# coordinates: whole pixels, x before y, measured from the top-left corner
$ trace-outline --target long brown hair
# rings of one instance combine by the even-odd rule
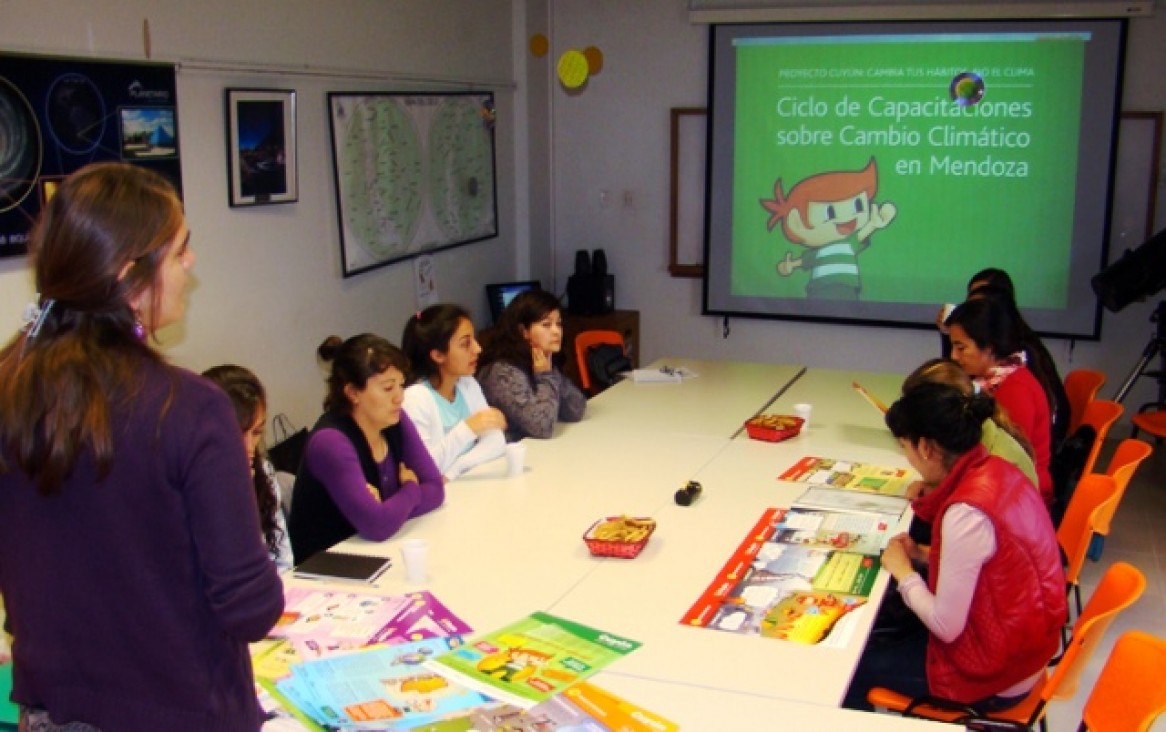
[[[936,358],[923,363],[904,380],[902,387],[903,395],[925,383],[936,383],[954,387],[965,395],[971,395],[976,391],[971,379],[956,362],[948,359]],[[1002,408],[997,403],[991,416],[992,421],[1016,440],[1028,456],[1035,460],[1034,450],[1028,438],[1008,417]]]
[[[233,406],[237,423],[242,433],[249,431],[255,424],[261,410],[266,411],[267,401],[265,389],[256,375],[247,368],[232,364],[223,364],[204,371],[202,375],[214,382],[228,395]],[[276,512],[281,510],[277,489],[267,474],[263,449],[260,444],[249,458],[252,468],[253,486],[259,511],[260,528],[269,552],[277,552],[283,533],[276,521]]]
[[[168,247],[183,227],[183,213],[174,187],[160,175],[145,168],[117,163],[88,165],[65,180],[43,210],[29,242],[41,315],[34,324],[26,325],[0,352],[0,470],[9,471],[8,460],[35,480],[40,494],[55,494],[71,473],[83,449],[93,453],[100,475],[107,474],[112,455],[111,413],[117,401],[132,399],[143,360],[162,361],[137,335],[130,299],[150,289],[156,314],[160,297],[160,266]]]
[[[530,344],[524,336],[524,332],[556,310],[562,312],[562,305],[552,293],[541,290],[528,290],[517,295],[507,306],[500,317],[496,334],[485,347],[479,358],[478,370],[480,374],[486,366],[498,361],[504,361],[520,369],[534,382],[533,359]],[[556,354],[555,361],[561,360],[562,354]]]

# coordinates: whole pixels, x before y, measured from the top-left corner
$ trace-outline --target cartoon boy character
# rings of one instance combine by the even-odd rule
[[[796,258],[788,251],[776,269],[785,278],[798,268],[808,270],[810,278],[806,288],[807,298],[858,300],[861,289],[857,257],[870,243],[870,235],[889,225],[896,215],[895,204],[874,202],[878,181],[876,162],[873,157],[861,171],[840,171],[820,173],[802,180],[790,189],[788,196],[782,192],[782,179],[775,180],[773,199],[761,199],[760,203],[770,214],[767,225],[770,232],[780,221],[786,240],[806,247],[801,256]]]

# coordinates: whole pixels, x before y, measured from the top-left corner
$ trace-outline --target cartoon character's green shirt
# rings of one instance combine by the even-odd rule
[[[865,244],[858,241],[857,233],[853,233],[845,239],[814,249],[807,249],[802,255],[802,267],[810,271],[810,278],[806,289],[807,297],[821,299],[858,299],[861,288],[857,258],[858,252],[865,248]]]

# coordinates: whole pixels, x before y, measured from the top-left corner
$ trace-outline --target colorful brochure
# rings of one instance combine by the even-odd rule
[[[679,725],[587,682],[581,682],[529,709],[506,704],[481,707],[466,717],[415,728],[415,732],[677,732]]]
[[[433,663],[437,668],[454,671],[469,684],[491,696],[520,707],[529,707],[545,700],[593,674],[613,661],[639,648],[639,642],[537,611],[525,618],[474,640],[439,657]]]
[[[379,643],[391,643],[472,633],[471,627],[451,612],[431,594],[423,591],[397,596],[390,596],[299,587],[288,587],[285,592],[285,612],[270,635],[276,638],[285,638],[293,644],[302,660],[321,658]]]
[[[903,496],[915,476],[909,468],[899,468],[819,457],[806,456],[777,477],[781,480],[831,486],[835,488],[892,496]]]
[[[812,485],[795,501],[794,506],[853,515],[861,514],[900,517],[905,511],[909,504],[907,499],[897,496],[892,496],[848,490],[843,490],[821,485]]]
[[[854,632],[849,614],[864,606],[876,579],[881,562],[876,555],[801,541],[797,529],[788,528],[803,521],[804,515],[789,519],[791,509],[769,508],[761,517],[701,596],[681,619],[682,624],[743,634],[752,634],[810,644],[844,647]],[[880,539],[858,540],[869,544]]]
[[[777,529],[774,540],[786,544],[851,552],[874,556],[880,555],[896,528],[900,518],[898,514],[845,513],[795,506],[786,511]]]
[[[371,730],[406,729],[464,715],[470,710],[491,702],[488,697],[457,682],[451,674],[443,674],[427,666],[426,662],[461,644],[459,637],[429,639],[387,646],[375,646],[355,653],[307,662],[293,666],[291,676],[277,683],[276,688],[300,710],[322,726],[347,730]]]

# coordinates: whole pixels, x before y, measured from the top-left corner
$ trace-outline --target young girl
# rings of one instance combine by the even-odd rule
[[[292,568],[292,553],[284,516],[280,504],[280,493],[276,482],[274,469],[264,455],[261,447],[266,421],[266,395],[262,384],[252,372],[241,366],[227,364],[214,367],[203,372],[203,376],[216,383],[230,397],[243,439],[246,452],[250,459],[252,479],[259,511],[261,533],[272,560],[281,571]]]
[[[383,338],[364,333],[344,341],[332,335],[317,350],[322,360],[332,363],[323,413],[310,434],[295,485],[295,496],[289,521],[294,558],[297,563],[355,534],[372,541],[384,541],[398,531],[405,521],[433,510],[444,502],[444,480],[407,414],[402,409],[405,374],[409,363],[402,352]]]
[[[479,380],[488,402],[499,408],[506,418],[508,441],[516,441],[528,436],[539,438],[551,438],[556,421],[575,422],[581,420],[586,408],[586,396],[554,367],[551,359],[561,350],[562,338],[561,306],[555,296],[543,290],[531,290],[517,295],[503,312],[498,325],[498,333],[482,354],[479,363]]]
[[[506,420],[499,408],[489,407],[474,375],[481,349],[475,337],[473,324],[467,311],[457,305],[439,304],[428,308],[408,320],[402,338],[402,348],[411,363],[411,384],[405,391],[404,409],[412,420],[439,468],[447,480],[452,480],[476,465],[497,458],[504,453]]]

